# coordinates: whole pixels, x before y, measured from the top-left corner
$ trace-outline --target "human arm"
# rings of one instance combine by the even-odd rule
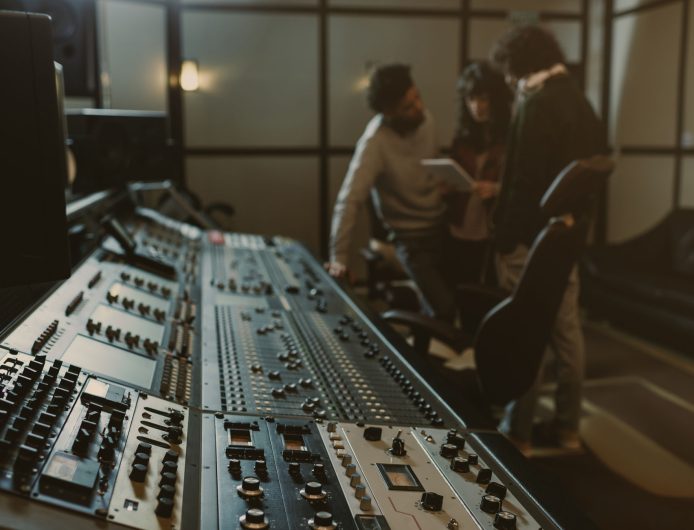
[[[337,197],[333,212],[330,242],[330,259],[325,268],[332,276],[340,278],[348,274],[348,257],[353,234],[359,211],[364,203],[368,198],[378,176],[383,170],[383,164],[378,137],[373,135],[364,136],[360,139]]]

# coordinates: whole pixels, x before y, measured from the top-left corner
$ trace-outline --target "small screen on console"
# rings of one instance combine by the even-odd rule
[[[377,464],[378,468],[386,483],[389,490],[402,491],[424,491],[424,489],[414,472],[409,465],[395,464]]]

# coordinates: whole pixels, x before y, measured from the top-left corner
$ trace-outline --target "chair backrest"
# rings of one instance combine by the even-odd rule
[[[475,335],[475,360],[482,391],[490,403],[502,405],[523,395],[532,385],[537,375],[571,271],[585,246],[590,222],[588,215],[579,215],[572,224],[561,218],[552,218],[533,243],[519,281],[511,295],[488,312]],[[613,168],[612,163],[602,158],[574,161],[559,174],[541,201],[541,206],[546,214],[555,216],[578,211],[591,193],[602,187]]]

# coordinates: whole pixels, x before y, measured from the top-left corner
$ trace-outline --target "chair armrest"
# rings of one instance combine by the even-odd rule
[[[474,284],[458,285],[456,294],[460,317],[461,328],[470,334],[473,335],[488,312],[510,294],[507,290],[500,288]]]
[[[388,323],[404,325],[410,329],[414,336],[414,348],[417,353],[424,355],[428,354],[429,350],[429,345],[431,338],[435,338],[457,351],[461,351],[470,344],[469,336],[454,326],[414,312],[399,310],[390,310],[381,314],[381,318]]]

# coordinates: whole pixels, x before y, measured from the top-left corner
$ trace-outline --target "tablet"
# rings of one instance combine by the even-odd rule
[[[435,159],[425,159],[421,160],[422,166],[426,168],[428,172],[437,176],[445,183],[452,186],[461,191],[471,191],[475,181],[464,168],[461,167],[455,160],[448,158],[439,158]]]

